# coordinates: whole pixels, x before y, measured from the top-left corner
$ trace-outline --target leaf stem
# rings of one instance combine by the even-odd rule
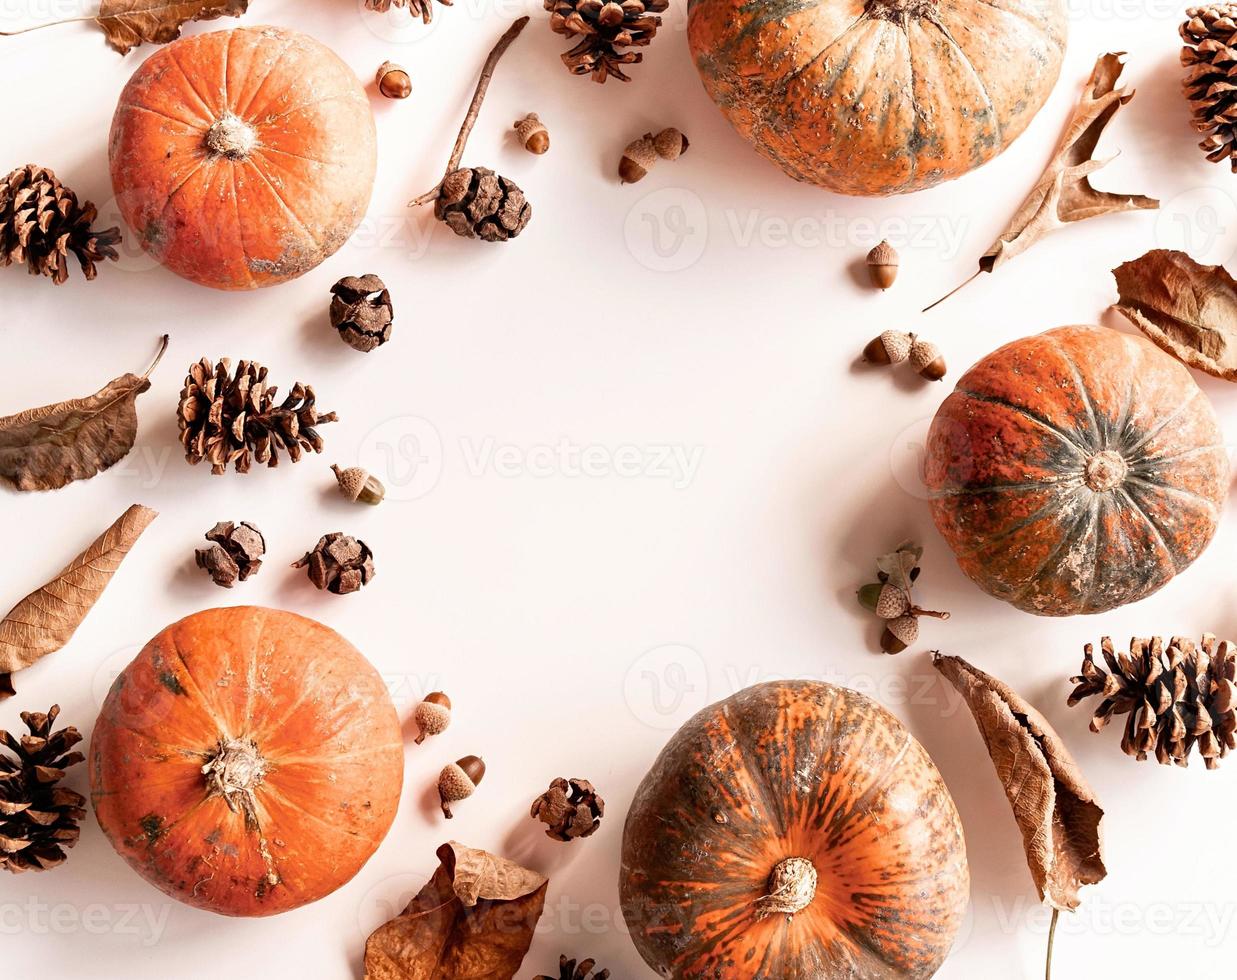
[[[16,36],[49,27],[70,23],[92,21],[98,19],[93,15],[84,15],[60,20],[46,22],[10,31],[0,31],[0,36]]]
[[[1048,938],[1046,963],[1045,974],[1045,980],[1051,980],[1053,951],[1055,936],[1059,915],[1059,909],[1054,908],[1052,916]]]
[[[142,377],[148,379],[160,362],[169,345],[169,334],[164,334],[161,338],[160,346],[156,354],[154,359]]]
[[[926,313],[952,296],[980,275],[985,270],[981,269],[977,269],[973,274],[953,289],[926,307],[920,312]]]

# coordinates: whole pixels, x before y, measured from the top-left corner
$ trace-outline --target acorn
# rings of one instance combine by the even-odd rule
[[[447,819],[453,818],[450,804],[466,799],[472,796],[485,774],[486,768],[482,758],[470,755],[462,758],[444,767],[439,775],[438,786],[442,811]]]
[[[910,354],[915,336],[900,331],[886,330],[867,344],[863,352],[863,360],[869,363],[884,365],[896,364],[906,360]]]
[[[376,72],[375,79],[379,92],[388,99],[401,100],[407,98],[411,93],[411,79],[407,70],[400,66],[388,60],[383,63]]]
[[[629,143],[623,152],[618,169],[621,183],[635,183],[642,179],[654,165],[658,157],[653,135],[647,134]]]
[[[669,127],[662,130],[653,138],[654,148],[658,156],[667,161],[673,161],[686,152],[690,144],[688,140],[677,128]]]
[[[373,505],[379,504],[385,497],[385,486],[361,467],[352,467],[341,470],[337,464],[332,464],[332,469],[336,476],[340,492],[350,501]]]
[[[548,131],[539,119],[537,113],[529,113],[521,119],[517,120],[513,124],[519,142],[528,152],[538,155],[546,153],[551,145]]]
[[[881,587],[874,610],[877,616],[885,620],[894,620],[907,614],[911,607],[910,601],[906,591],[888,583],[884,583]]]
[[[939,381],[946,375],[946,363],[939,349],[935,344],[916,338],[911,345],[909,356],[911,365],[920,376],[930,381]]]
[[[882,634],[880,643],[882,651],[889,654],[896,654],[903,651],[918,639],[919,633],[919,623],[916,615],[909,613],[888,621]]]
[[[414,708],[414,719],[421,731],[414,742],[419,745],[428,737],[440,734],[449,726],[451,718],[451,701],[444,692],[431,692]]]
[[[868,253],[866,261],[872,285],[885,291],[894,283],[898,272],[899,260],[898,252],[885,240],[883,240]]]

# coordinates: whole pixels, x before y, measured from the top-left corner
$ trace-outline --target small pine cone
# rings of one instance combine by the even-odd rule
[[[596,82],[603,83],[609,76],[623,81],[631,80],[619,66],[640,63],[643,57],[642,53],[619,49],[648,46],[663,22],[658,15],[668,8],[669,0],[564,0],[544,0],[544,8],[551,13],[551,27],[554,32],[570,38],[580,36],[579,43],[560,56],[568,70],[577,75],[591,75]]]
[[[432,20],[432,5],[431,0],[366,0],[366,8],[385,14],[391,7],[407,7],[412,17],[420,17],[425,24],[429,24]],[[438,0],[445,5],[451,6],[451,0]]]
[[[568,958],[564,955],[560,955],[558,972],[555,976],[545,975],[539,975],[533,980],[609,980],[610,972],[607,968],[594,973],[595,961],[591,958],[578,961]]]
[[[204,535],[213,544],[208,548],[198,549],[195,554],[197,566],[207,570],[215,584],[227,588],[232,588],[237,580],[244,581],[260,569],[265,551],[264,537],[257,527],[247,522],[236,524],[229,522],[220,522]]]
[[[99,231],[91,228],[98,211],[90,201],[80,204],[75,194],[62,185],[51,170],[29,164],[11,171],[0,183],[0,265],[26,264],[29,273],[50,277],[56,285],[68,279],[67,259],[70,252],[76,256],[86,279],[93,280],[97,274],[97,263],[107,259],[116,260],[119,255],[113,246],[122,240],[117,227]]]
[[[85,798],[79,793],[57,785],[71,766],[84,761],[83,753],[70,750],[83,738],[75,728],[67,727],[53,733],[51,729],[61,709],[54,704],[48,713],[21,712],[21,719],[30,733],[17,737],[0,730],[0,742],[13,754],[0,753],[0,868],[14,873],[49,870],[66,860],[65,850],[74,846],[80,835],[79,822],[85,815]]]
[[[1237,648],[1208,634],[1198,646],[1188,639],[1173,637],[1166,649],[1160,637],[1147,640],[1131,639],[1129,653],[1116,653],[1111,638],[1102,638],[1101,650],[1108,672],[1095,662],[1093,645],[1086,644],[1081,672],[1070,680],[1076,685],[1067,702],[1071,707],[1090,697],[1100,696],[1090,724],[1092,732],[1100,732],[1115,715],[1127,715],[1121,746],[1126,753],[1141,761],[1153,753],[1159,763],[1187,766],[1189,754],[1195,749],[1209,770],[1217,767],[1220,759],[1237,746]]]
[[[364,542],[339,532],[331,532],[319,539],[314,548],[293,564],[293,568],[308,568],[307,575],[316,588],[341,595],[357,592],[374,578],[375,572],[372,552]]]
[[[493,242],[505,241],[519,235],[531,220],[532,209],[523,192],[514,182],[485,167],[456,169],[444,178],[435,205],[435,215],[459,236]]]
[[[369,274],[360,277],[348,276],[339,280],[331,289],[333,296],[329,311],[330,322],[345,343],[361,352],[369,352],[391,339],[393,312],[391,297],[384,283],[377,275]]]
[[[1181,63],[1187,69],[1182,89],[1193,110],[1192,121],[1194,128],[1206,136],[1199,145],[1213,163],[1229,160],[1232,172],[1237,172],[1237,53],[1233,50],[1237,39],[1237,5],[1223,3],[1188,8],[1180,32],[1185,44],[1181,52]]]
[[[604,800],[597,794],[594,786],[588,780],[555,778],[548,790],[533,802],[529,815],[547,825],[546,836],[565,842],[590,836],[599,828],[604,811]]]
[[[305,451],[322,452],[323,442],[315,427],[338,420],[335,413],[318,413],[313,388],[297,383],[279,405],[275,403],[277,388],[266,384],[268,370],[255,362],[241,360],[232,374],[230,359],[222,359],[216,364],[205,357],[191,367],[180,396],[178,417],[181,440],[189,463],[210,462],[212,474],[223,474],[231,464],[238,473],[248,473],[253,462],[273,467],[278,464],[280,450],[286,451],[291,462],[297,462]]]

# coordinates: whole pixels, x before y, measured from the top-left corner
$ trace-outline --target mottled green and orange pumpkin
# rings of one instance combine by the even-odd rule
[[[1213,407],[1185,367],[1142,337],[1093,326],[1069,326],[1015,341],[982,359],[964,375],[939,410],[929,431],[925,474],[935,523],[966,573],[988,593],[1031,613],[1058,616],[1105,611],[1153,594],[1198,557],[1214,535],[1229,486],[1229,461]]]
[[[946,957],[965,913],[970,885],[962,829],[952,798],[926,751],[896,718],[867,697],[844,688],[809,680],[756,684],[698,713],[672,737],[638,788],[624,830],[620,889],[623,913],[638,951],[660,976],[677,980],[905,980],[932,977]]]
[[[400,723],[380,675],[351,644],[325,625],[288,612],[251,606],[202,611],[171,625],[151,640],[115,681],[96,724],[90,748],[91,788],[96,817],[115,848],[142,877],[181,902],[229,916],[262,916],[283,912],[322,898],[351,879],[379,846],[395,817],[402,785],[403,755]]]
[[[1062,0],[742,0],[689,0],[688,37],[695,62],[707,90],[738,132],[790,176],[842,193],[871,196],[916,191],[967,173],[1001,153],[1024,129],[1045,102],[1060,72],[1068,24]]]

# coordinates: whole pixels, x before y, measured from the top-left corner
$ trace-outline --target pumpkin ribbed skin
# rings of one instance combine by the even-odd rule
[[[139,67],[122,92],[110,132],[111,175],[119,209],[145,250],[178,275],[215,289],[244,290],[285,282],[309,271],[342,246],[366,214],[376,167],[376,134],[368,99],[354,72],[324,45],[305,34],[274,27],[257,27],[215,32],[175,41],[158,50]]]
[[[1000,154],[1023,130],[1047,98],[1060,72],[1068,24],[1062,0],[735,0],[689,0],[688,37],[695,62],[707,91],[739,133],[790,176],[842,193],[869,196],[910,192],[958,177]]]
[[[352,878],[382,842],[395,816],[402,786],[403,752],[400,724],[381,677],[356,649],[329,627],[288,612],[251,606],[202,611],[173,624],[152,639],[116,680],[104,704],[90,744],[91,785],[95,816],[115,848],[142,877],[181,902],[229,916],[274,915],[322,898]],[[204,771],[226,743],[253,746],[265,770],[254,786],[252,819],[223,795],[211,794]]]
[[[817,682],[795,681],[755,685],[699,712],[672,737],[637,790],[624,830],[621,888],[622,911],[639,952],[660,976],[682,980],[886,980],[930,977],[944,960],[965,913],[970,885],[962,829],[953,801],[927,753],[899,721],[870,699],[847,689]],[[816,870],[816,888],[808,904],[792,914],[763,914],[774,871],[790,858],[806,858]]]
[[[1012,342],[982,360],[963,376],[934,419],[927,442],[926,477],[934,520],[966,573],[988,593],[1031,613],[1058,616],[1101,612],[1151,595],[1202,553],[1214,534],[1229,484],[1229,462],[1213,407],[1184,366],[1142,337],[1091,326],[1071,326]]]

